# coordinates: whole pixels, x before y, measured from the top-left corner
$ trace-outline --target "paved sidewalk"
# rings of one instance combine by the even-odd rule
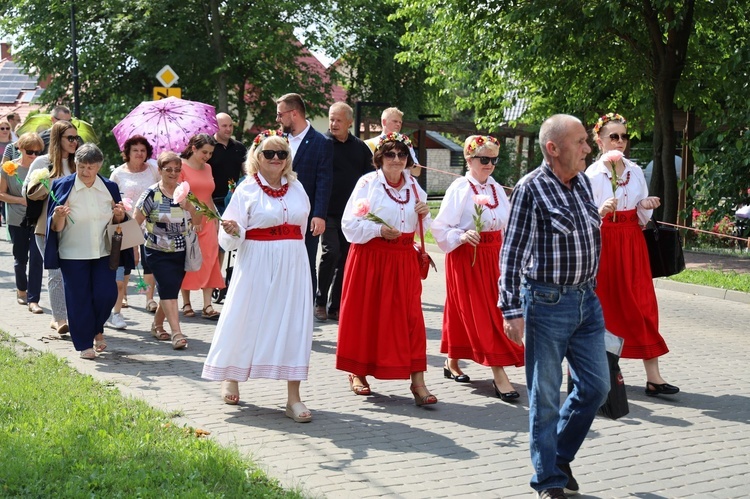
[[[286,486],[299,486],[311,497],[351,498],[382,497],[428,498],[439,497],[534,497],[528,483],[531,473],[528,448],[528,402],[522,369],[509,368],[509,376],[522,395],[518,404],[506,404],[493,396],[489,369],[471,364],[463,366],[473,381],[465,386],[443,378],[439,343],[444,295],[443,258],[435,246],[430,249],[440,269],[425,281],[423,300],[428,333],[428,386],[441,402],[432,408],[416,408],[406,381],[371,381],[375,395],[366,398],[352,395],[344,373],[335,371],[336,323],[316,323],[309,382],[303,384],[303,398],[314,413],[314,422],[302,425],[284,417],[285,383],[258,381],[240,384],[242,404],[234,407],[222,404],[218,384],[199,379],[216,323],[196,318],[183,321],[190,343],[188,351],[174,352],[166,342],[158,342],[148,334],[152,316],[145,311],[145,298],[130,290],[130,308],[122,310],[129,325],[126,331],[105,330],[110,348],[95,362],[79,359],[70,341],[57,339],[48,326],[50,319],[46,289],[41,300],[47,314],[33,315],[15,303],[10,243],[0,242],[0,327],[31,347],[65,357],[77,370],[117,386],[124,394],[144,399],[152,405],[180,414],[176,422],[206,429],[217,442],[238,447]],[[641,361],[621,361],[630,404],[630,414],[616,422],[598,417],[572,468],[587,498],[739,498],[748,496],[750,459],[750,308],[747,303],[704,296],[692,288],[658,289],[662,331],[672,351],[660,361],[664,377],[684,390],[673,398],[651,398],[644,395],[645,377]],[[200,307],[200,297],[194,296],[193,306]]]

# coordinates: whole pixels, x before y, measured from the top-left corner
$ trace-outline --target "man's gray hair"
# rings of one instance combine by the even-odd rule
[[[338,101],[331,105],[329,109],[329,113],[340,111],[344,111],[348,120],[353,121],[354,119],[354,113],[352,108],[347,103]]]
[[[103,163],[103,154],[99,148],[93,143],[85,143],[75,151],[75,164],[99,164]]]
[[[549,163],[551,159],[548,155],[546,144],[551,141],[560,147],[562,138],[567,134],[568,127],[572,122],[581,123],[579,119],[574,116],[565,114],[556,114],[545,120],[541,126],[539,134],[539,140],[540,148],[545,159]]]
[[[56,119],[63,119],[59,117],[60,112],[61,113],[67,115],[71,115],[71,113],[70,109],[66,106],[62,105],[57,105],[59,106],[54,107],[50,115]]]

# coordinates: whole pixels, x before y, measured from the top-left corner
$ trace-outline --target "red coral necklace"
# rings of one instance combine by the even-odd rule
[[[263,184],[260,179],[258,174],[255,172],[254,177],[256,182],[264,192],[271,197],[275,198],[279,198],[284,196],[287,192],[289,188],[289,183],[282,185],[282,187],[278,189],[274,189],[269,186]]]
[[[622,187],[626,186],[629,182],[631,174],[631,173],[632,172],[628,171],[625,176],[625,180],[622,180],[622,177],[618,178],[617,183],[618,186],[622,186]]]
[[[498,207],[499,203],[498,197],[493,184],[490,184],[489,186],[492,192],[492,193],[494,204],[487,203],[489,204],[485,205],[490,209],[494,209]],[[472,182],[469,182],[471,188],[475,195],[479,195],[478,189],[476,187]]]
[[[394,201],[397,203],[404,205],[408,203],[410,199],[410,191],[406,189],[406,196],[405,200],[401,200],[399,194],[398,197],[394,196],[390,191],[390,189],[384,185],[383,184],[384,189],[389,197]]]

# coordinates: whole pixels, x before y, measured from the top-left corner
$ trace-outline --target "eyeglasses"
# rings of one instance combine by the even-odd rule
[[[478,159],[482,165],[486,165],[491,163],[495,166],[499,158],[497,156],[493,157],[481,156],[473,156],[470,158],[477,159]]]
[[[261,152],[266,160],[270,160],[274,158],[274,154],[279,158],[277,159],[283,160],[287,159],[289,155],[289,151],[279,150],[262,150]]]
[[[162,168],[162,171],[168,173],[179,173],[183,170],[182,169],[181,167],[177,167],[173,168]]]
[[[609,139],[614,142],[618,142],[621,138],[624,141],[628,141],[630,137],[630,134],[626,133],[619,134],[617,133],[612,133],[610,134],[609,135]]]
[[[68,142],[71,143],[77,142],[82,140],[82,138],[80,136],[76,135],[72,136],[63,136],[64,139],[67,139]]]
[[[390,159],[394,159],[398,156],[398,159],[406,159],[410,153],[406,152],[399,152],[397,153],[393,151],[388,151],[390,152],[385,152],[384,151],[383,156]]]
[[[294,111],[294,109],[292,109],[285,111],[281,112],[277,112],[276,117],[276,118],[280,118],[285,114]]]
[[[11,129],[8,127],[0,127],[0,131],[8,131]]]
[[[36,156],[42,154],[42,151],[40,150],[25,150],[25,153],[30,156]]]

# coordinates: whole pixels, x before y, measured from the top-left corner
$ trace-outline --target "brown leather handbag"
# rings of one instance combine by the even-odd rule
[[[421,279],[423,280],[427,278],[430,266],[436,271],[437,271],[436,265],[425,249],[424,240],[424,233],[422,217],[418,215],[420,239],[420,243],[418,246],[415,242],[414,247],[417,252],[418,261]],[[412,187],[415,197],[415,204],[419,199],[418,192],[416,188],[416,184],[412,179]]]

